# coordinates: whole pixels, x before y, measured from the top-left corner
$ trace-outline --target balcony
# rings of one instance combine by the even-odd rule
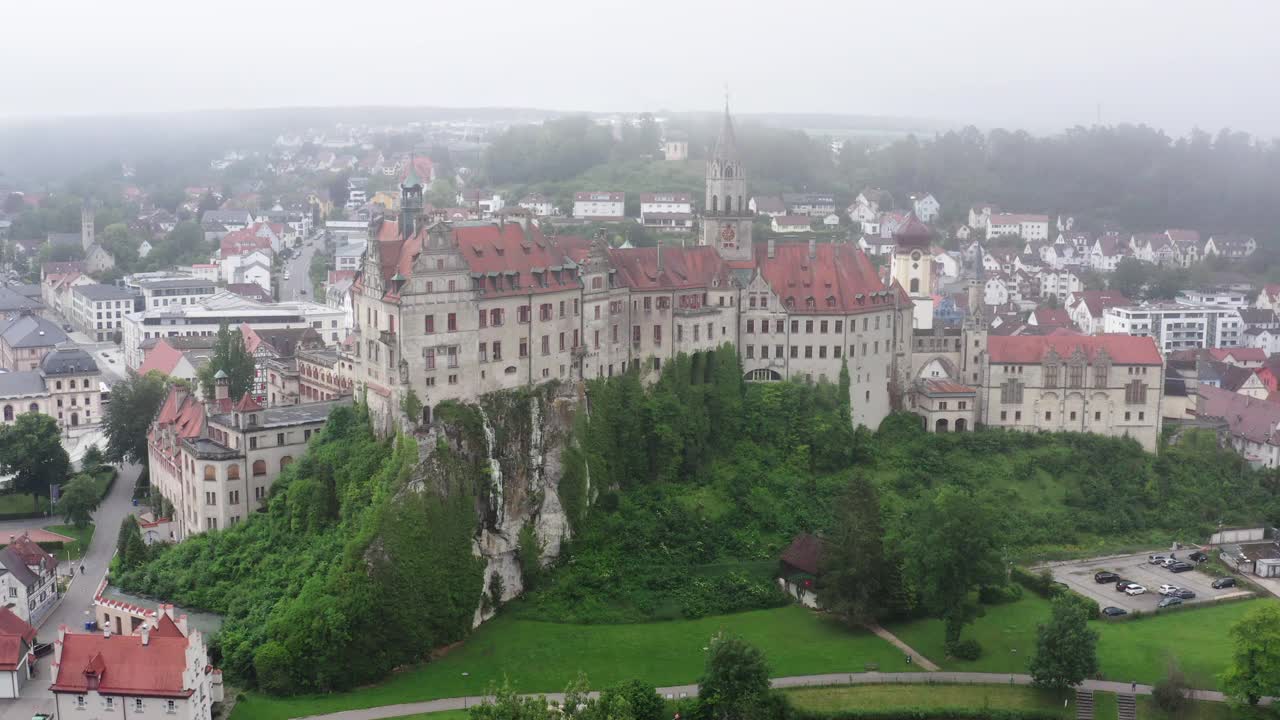
[[[389,346],[396,344],[396,335],[395,331],[389,330],[381,330],[379,336],[380,342]]]

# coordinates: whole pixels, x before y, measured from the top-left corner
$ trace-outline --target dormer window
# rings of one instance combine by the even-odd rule
[[[248,424],[250,427],[258,425],[258,419],[256,414],[250,414],[248,417]]]

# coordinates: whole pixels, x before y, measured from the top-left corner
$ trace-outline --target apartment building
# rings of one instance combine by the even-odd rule
[[[1155,339],[1161,351],[1166,352],[1194,348],[1221,347],[1240,347],[1243,343],[1245,327],[1237,308],[1223,306],[1174,303],[1154,303],[1106,308],[1103,318],[1103,332],[1108,333],[1151,337]]]
[[[122,329],[124,316],[134,311],[137,297],[133,292],[115,285],[95,284],[74,286],[71,291],[71,311],[68,318],[76,329],[98,342],[110,342]]]

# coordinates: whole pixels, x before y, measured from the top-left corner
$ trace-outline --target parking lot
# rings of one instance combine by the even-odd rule
[[[1196,569],[1178,574],[1148,562],[1148,554],[1169,554],[1163,550],[1120,557],[1090,559],[1055,565],[1049,568],[1057,581],[1067,584],[1073,591],[1097,601],[1100,607],[1114,606],[1130,611],[1154,612],[1163,596],[1157,591],[1163,583],[1195,591],[1196,598],[1183,600],[1183,604],[1195,604],[1248,593],[1237,588],[1212,589],[1211,584],[1214,578]],[[1100,571],[1115,572],[1123,578],[1146,588],[1146,594],[1134,596],[1115,590],[1115,582],[1097,583],[1093,576]],[[1186,552],[1178,552],[1178,557],[1184,560]]]

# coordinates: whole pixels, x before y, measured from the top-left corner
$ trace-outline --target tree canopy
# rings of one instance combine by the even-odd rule
[[[1256,706],[1263,697],[1280,697],[1280,606],[1273,602],[1259,603],[1231,628],[1229,633],[1233,646],[1232,664],[1221,677],[1224,692],[1237,702]]]
[[[123,461],[138,464],[147,464],[148,456],[147,432],[167,394],[166,378],[159,372],[153,371],[143,375],[132,374],[112,386],[110,397],[103,414],[103,431],[107,441],[106,456],[117,463]]]
[[[204,396],[209,399],[215,397],[215,376],[220,370],[227,375],[229,387],[229,396],[234,402],[253,389],[256,367],[255,359],[246,349],[241,331],[237,328],[233,330],[224,322],[217,333],[211,361],[198,370],[198,377]]]
[[[14,476],[13,487],[17,492],[31,493],[39,508],[39,499],[50,497],[50,485],[63,483],[70,474],[71,466],[69,457],[61,442],[61,432],[54,418],[40,413],[30,412],[19,415],[14,423],[0,428],[0,471]]]
[[[1099,671],[1096,649],[1098,633],[1088,628],[1089,613],[1086,606],[1073,596],[1063,593],[1054,598],[1051,617],[1048,622],[1039,625],[1037,633],[1037,650],[1030,664],[1030,673],[1036,686],[1058,689],[1066,689],[1094,676]]]

